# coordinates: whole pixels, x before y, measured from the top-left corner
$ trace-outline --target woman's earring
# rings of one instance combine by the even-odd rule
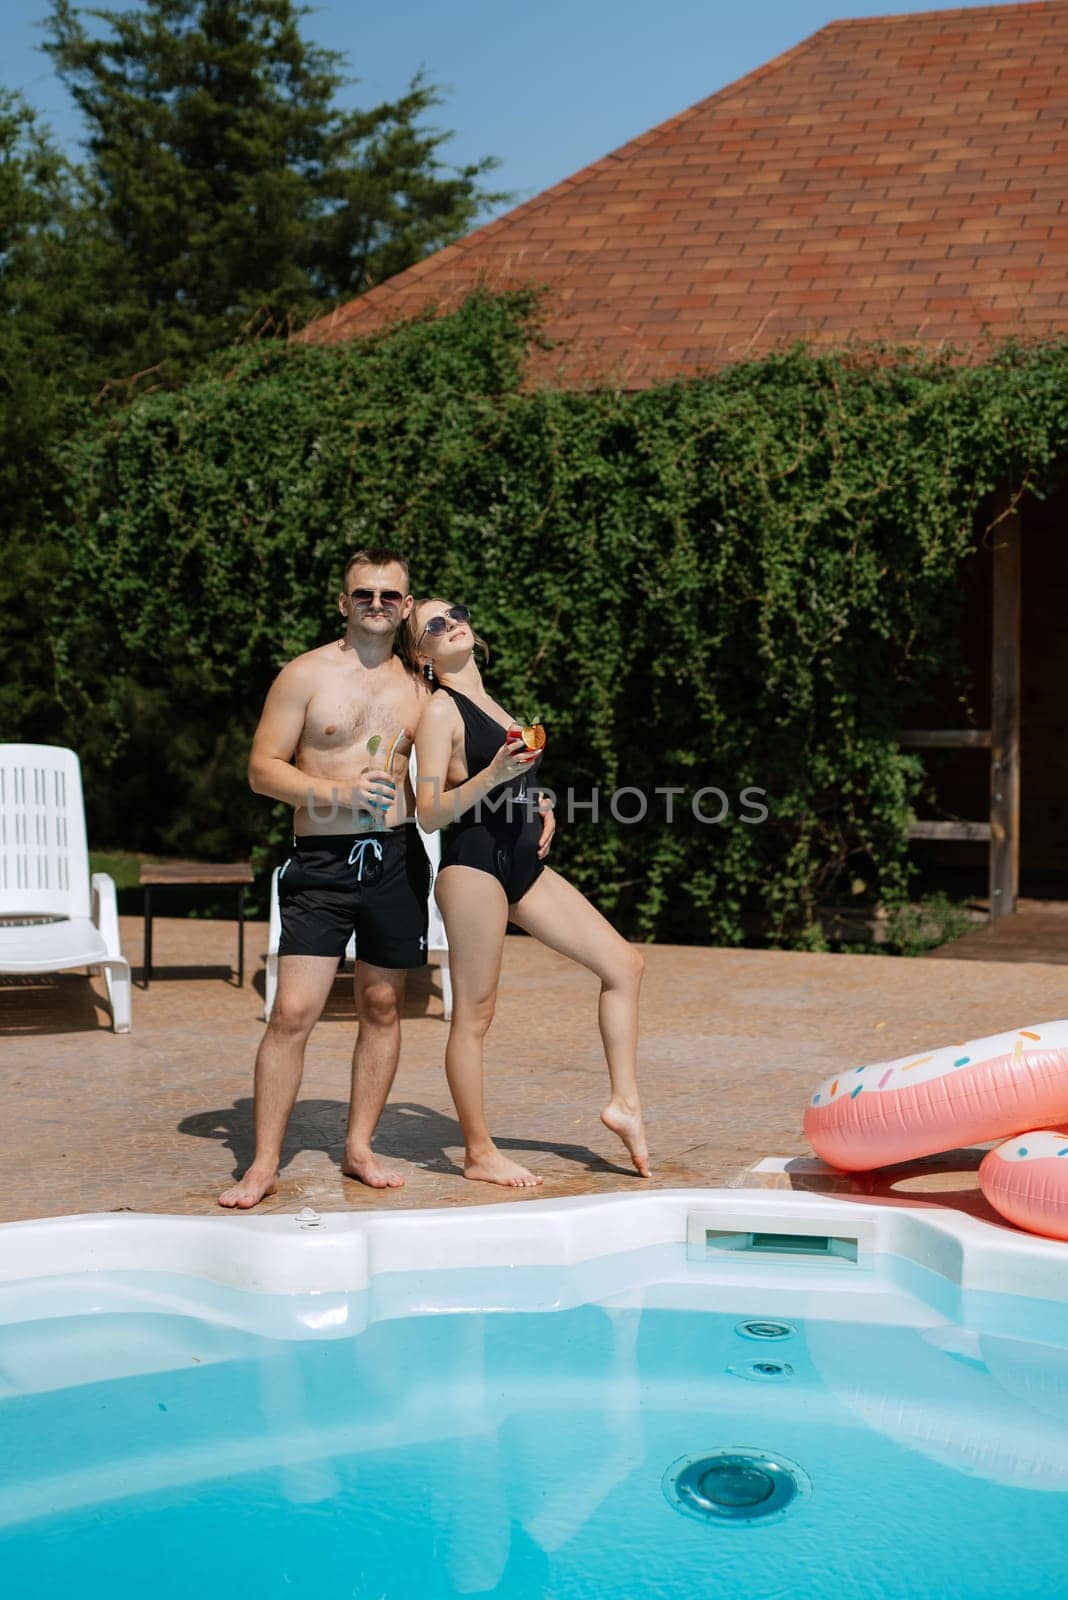
[[[429,685],[433,685],[436,681],[436,675],[432,663],[428,660],[423,663],[423,675],[425,680]]]

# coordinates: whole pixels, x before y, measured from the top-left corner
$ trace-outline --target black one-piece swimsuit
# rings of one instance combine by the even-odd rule
[[[541,760],[540,752],[525,773],[494,788],[486,797],[463,813],[446,831],[439,871],[450,865],[465,865],[492,875],[503,885],[509,904],[520,901],[544,869],[537,855],[543,825],[527,787]],[[464,723],[464,748],[468,774],[472,776],[486,768],[506,740],[506,729],[462,692],[442,684],[441,688],[453,698]]]

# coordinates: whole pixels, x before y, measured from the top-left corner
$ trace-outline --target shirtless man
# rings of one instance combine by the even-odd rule
[[[371,1141],[395,1076],[400,1048],[400,1012],[407,969],[425,964],[430,867],[414,822],[414,798],[407,768],[413,734],[430,693],[393,652],[394,635],[413,605],[406,560],[387,549],[365,549],[347,561],[338,606],[346,622],[345,636],[289,661],[270,688],[252,746],[248,777],[253,790],[294,806],[294,848],[279,872],[281,927],[276,1000],[255,1062],[255,1158],[243,1177],[219,1197],[222,1206],[250,1209],[276,1189],[283,1136],[301,1082],[306,1042],[322,1012],[350,935],[356,933],[355,993],[359,1018],[342,1173],[375,1188],[400,1187],[405,1179],[375,1156]],[[386,756],[400,730],[407,731],[387,772]]]

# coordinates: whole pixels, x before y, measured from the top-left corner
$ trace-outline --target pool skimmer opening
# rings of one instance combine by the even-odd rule
[[[787,1458],[748,1446],[724,1447],[703,1456],[683,1456],[668,1466],[661,1483],[667,1501],[681,1513],[695,1519],[725,1526],[745,1526],[776,1521],[811,1493],[811,1482],[803,1469]]]

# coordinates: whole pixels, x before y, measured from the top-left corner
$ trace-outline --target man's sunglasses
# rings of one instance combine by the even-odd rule
[[[445,633],[449,621],[459,624],[468,622],[470,618],[470,613],[468,608],[462,605],[458,605],[450,608],[443,614],[430,618],[419,636],[420,641],[425,634],[436,638]]]
[[[389,589],[378,591],[365,588],[356,588],[350,592],[350,601],[357,606],[367,606],[372,604],[377,594],[383,606],[395,606],[400,604],[404,597],[401,592],[394,589]]]

